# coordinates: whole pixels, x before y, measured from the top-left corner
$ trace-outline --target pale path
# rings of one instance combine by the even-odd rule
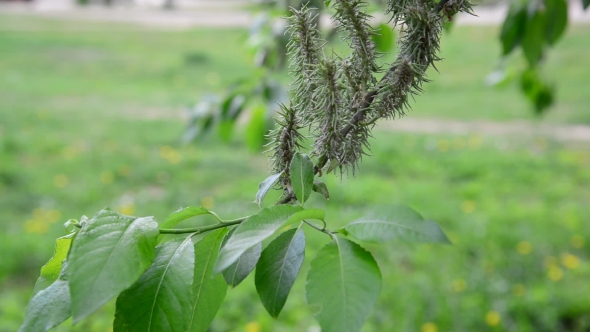
[[[576,141],[585,142],[590,141],[590,125],[561,125],[541,123],[536,123],[522,120],[518,121],[499,122],[489,121],[464,121],[432,119],[418,119],[406,117],[394,121],[384,121],[378,124],[378,129],[399,132],[430,134],[443,134],[462,135],[475,134],[487,136],[506,137],[533,137],[540,136],[550,138],[561,141]]]
[[[197,27],[248,27],[254,18],[253,14],[243,9],[250,2],[243,0],[177,0],[178,10],[164,10],[152,4],[161,0],[136,0],[144,6],[119,5],[114,7],[94,6],[79,7],[72,5],[73,1],[65,0],[36,0],[31,3],[14,3],[0,2],[0,14],[17,15],[29,15],[47,18],[105,22],[130,23],[153,28],[182,29]],[[455,19],[458,25],[497,25],[501,23],[508,9],[506,3],[493,6],[475,7],[476,17],[462,13]],[[590,24],[590,10],[583,12],[580,0],[570,1],[569,12],[570,22],[577,24]],[[330,24],[329,16],[323,16],[321,24]]]

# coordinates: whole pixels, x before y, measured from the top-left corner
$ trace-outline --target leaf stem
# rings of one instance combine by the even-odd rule
[[[223,220],[216,224],[198,227],[193,228],[175,229],[159,229],[160,234],[182,234],[193,233],[198,234],[203,233],[214,230],[227,227],[234,225],[239,224],[249,217],[244,217],[236,219],[232,220],[224,221]]]
[[[324,220],[324,228],[320,227],[317,225],[306,220],[304,220],[302,221],[311,227],[321,232],[326,234],[332,238],[333,237],[332,232],[325,227],[326,225]]]

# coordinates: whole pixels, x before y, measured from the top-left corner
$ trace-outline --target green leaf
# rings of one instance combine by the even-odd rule
[[[250,120],[247,125],[245,129],[245,140],[248,147],[253,151],[258,151],[262,149],[266,141],[266,137],[265,136],[268,130],[267,125],[266,114],[266,110],[263,106],[259,106],[251,109],[250,114]]]
[[[322,248],[312,262],[307,278],[306,293],[308,304],[319,311],[316,315],[323,332],[355,332],[360,330],[378,298],[381,286],[381,275],[378,265],[370,253],[354,242],[339,238],[335,238],[335,240]]]
[[[236,261],[247,250],[269,237],[282,226],[284,222],[295,213],[302,210],[302,207],[287,205],[277,205],[263,209],[258,213],[250,217],[237,226],[233,234],[220,251],[218,261],[217,260],[215,271],[220,272],[227,268]]]
[[[33,296],[40,291],[48,287],[57,280],[62,269],[63,263],[67,256],[75,233],[73,233],[56,239],[54,254],[52,258],[41,268],[40,275],[35,284],[33,292]]]
[[[329,200],[329,191],[326,184],[324,182],[320,181],[314,181],[313,184],[312,190],[322,195],[328,200]]]
[[[390,51],[394,45],[394,33],[391,27],[388,24],[382,23],[376,28],[376,33],[371,36],[372,41],[375,43],[376,50],[383,53]]]
[[[296,279],[304,259],[305,253],[305,239],[304,232],[299,229],[291,229],[281,234],[266,247],[261,256],[256,268],[255,281],[256,288],[262,303],[270,315],[276,318],[281,311],[287,299],[289,293]]]
[[[261,255],[262,249],[262,243],[258,243],[247,250],[232,264],[229,267],[222,271],[222,275],[226,283],[232,287],[235,287],[241,283],[252,271],[256,266]]]
[[[586,10],[590,5],[590,0],[582,0],[583,9]]]
[[[293,157],[290,166],[290,173],[292,185],[297,198],[302,205],[309,198],[313,186],[314,174],[314,166],[312,161],[307,155],[296,153]]]
[[[380,243],[398,240],[402,240],[412,242],[425,242],[450,244],[450,242],[437,223],[429,220],[424,220],[415,210],[403,205],[397,205],[395,206],[386,208],[374,216],[361,218],[354,221],[345,226],[345,233],[349,234],[362,241]]]
[[[191,295],[190,290],[193,279],[194,251],[190,235],[187,239],[176,239],[164,243],[156,247],[156,256],[154,262],[138,280],[128,289],[121,293],[117,299],[114,326],[114,331],[129,332],[155,332],[176,331],[183,332],[187,329],[191,303]]]
[[[227,233],[227,229],[220,229],[209,234],[194,245],[195,258],[194,271],[194,279],[192,287],[191,314],[190,314],[188,331],[193,332],[206,332],[213,319],[221,306],[227,291],[227,286],[222,277],[218,274],[214,274],[213,268],[217,259],[221,243],[224,237]]]
[[[167,217],[164,222],[161,223],[160,228],[171,228],[175,226],[179,223],[187,219],[197,216],[207,214],[212,214],[208,209],[198,206],[200,207],[192,207],[182,208],[174,212]]]
[[[503,52],[502,50],[502,55],[506,55],[513,51],[514,48],[520,44],[526,28],[527,16],[526,8],[520,4],[511,6],[502,26],[500,37],[502,44]]]
[[[549,45],[553,45],[563,34],[567,26],[568,20],[568,5],[566,0],[546,0],[545,4],[547,15],[546,34],[546,39]]]
[[[152,217],[140,218],[122,215],[113,211],[106,209],[99,212],[88,221],[77,234],[68,258],[69,262],[68,276],[72,300],[72,308],[73,322],[76,323],[96,310],[105,303],[133,284],[151,264],[155,256],[155,245],[158,234],[158,225]]]
[[[264,198],[267,193],[278,180],[282,174],[282,172],[280,173],[271,175],[259,184],[259,188],[257,194],[256,192],[256,196],[255,203],[257,203],[260,207]]]
[[[325,7],[328,8],[330,5],[332,0],[324,0]]]
[[[546,19],[546,13],[542,10],[536,10],[533,15],[528,21],[526,27],[521,44],[524,53],[530,67],[535,67],[541,58],[543,54]]]
[[[63,274],[48,287],[37,292],[31,299],[27,307],[25,315],[25,319],[18,332],[31,332],[46,331],[58,325],[70,317],[70,292],[68,284]],[[63,270],[65,271],[66,267],[64,263]]]

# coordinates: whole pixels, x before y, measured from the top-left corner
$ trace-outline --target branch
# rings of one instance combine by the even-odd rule
[[[235,220],[227,221],[216,224],[193,228],[177,229],[159,229],[160,234],[185,234],[190,233],[199,234],[214,230],[231,226],[239,224],[249,217],[245,217],[241,218]]]

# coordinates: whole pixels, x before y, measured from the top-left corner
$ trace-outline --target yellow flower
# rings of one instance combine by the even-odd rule
[[[496,326],[500,323],[501,319],[501,318],[500,314],[496,311],[490,311],[486,314],[485,318],[487,325],[492,326]]]
[[[482,138],[479,136],[471,136],[468,141],[468,144],[471,149],[476,150],[482,147]]]
[[[207,196],[208,197],[204,197],[201,202],[201,206],[202,206],[207,209],[211,209],[214,207],[215,201],[213,197]]]
[[[61,215],[60,211],[56,210],[49,210],[45,215],[46,220],[50,223],[54,223],[60,220],[61,219]]]
[[[123,214],[128,215],[132,215],[134,214],[136,209],[134,204],[133,203],[129,203],[129,204],[124,205],[119,208],[118,211]]]
[[[437,325],[431,322],[426,322],[428,323],[423,324],[421,330],[421,332],[437,332],[438,330]]]
[[[113,173],[109,171],[106,171],[102,173],[100,177],[102,183],[107,184],[111,184],[114,180],[114,175]]]
[[[573,235],[571,239],[571,246],[578,249],[582,248],[584,246],[585,242],[583,237],[579,235]]]
[[[549,268],[547,274],[550,280],[556,282],[562,279],[563,277],[563,273],[562,269],[556,266],[553,266]]]
[[[521,297],[524,295],[525,291],[526,290],[524,285],[520,284],[515,284],[512,288],[513,294],[517,297]]]
[[[261,325],[257,322],[251,322],[247,324],[246,323],[245,330],[247,332],[260,332],[261,330]]]
[[[450,147],[450,144],[448,140],[443,139],[438,141],[438,150],[441,152],[445,152],[449,151]]]
[[[182,155],[178,151],[173,148],[169,146],[164,146],[159,149],[160,156],[168,161],[173,164],[178,164],[182,159]]]
[[[464,213],[466,214],[470,214],[475,211],[476,208],[476,204],[471,200],[467,200],[463,202],[461,207]]]
[[[517,248],[518,253],[522,255],[527,255],[531,253],[532,249],[532,245],[527,241],[522,241],[518,243]]]
[[[49,224],[41,220],[38,220],[32,219],[25,222],[24,227],[26,232],[29,233],[39,234],[43,234],[47,232],[49,228]]]
[[[452,286],[454,291],[459,293],[460,292],[464,291],[466,287],[466,281],[463,279],[455,279],[453,282]]]
[[[64,188],[69,182],[69,180],[67,176],[63,174],[59,174],[54,177],[54,185],[58,188]]]
[[[562,255],[561,256],[561,261],[563,265],[564,266],[569,269],[576,269],[580,266],[580,261],[578,257],[574,255],[567,253]]]

